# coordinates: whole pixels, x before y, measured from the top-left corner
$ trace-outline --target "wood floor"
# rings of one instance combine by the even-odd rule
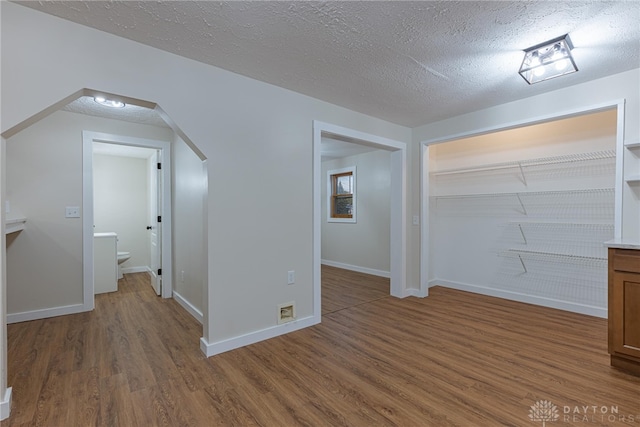
[[[435,287],[427,299],[388,297],[388,280],[323,267],[323,322],[319,325],[206,359],[199,350],[200,325],[173,301],[155,297],[144,274],[127,275],[118,292],[97,297],[95,312],[9,325],[9,385],[13,387],[12,416],[0,426],[278,426],[542,426],[543,415],[531,421],[532,407],[543,400],[557,406],[559,419],[546,426],[599,426],[640,425],[640,379],[609,367],[606,349],[606,320]],[[377,283],[376,290],[367,288],[368,282]]]

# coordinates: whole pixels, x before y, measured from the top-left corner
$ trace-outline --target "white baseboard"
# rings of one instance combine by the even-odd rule
[[[258,331],[214,343],[208,343],[203,336],[201,339],[201,351],[208,357],[212,356],[255,343],[282,335],[320,323],[320,316],[310,316],[305,318],[300,319],[274,326]]]
[[[4,420],[8,418],[10,414],[11,407],[12,389],[11,387],[8,387],[5,393],[5,395],[3,399],[0,403],[0,420]]]
[[[378,270],[365,267],[356,266],[329,260],[322,259],[321,264],[329,266],[348,270],[363,273],[377,276],[386,278],[390,278],[390,272],[388,271]]]
[[[181,306],[190,314],[201,324],[203,323],[203,313],[194,306],[177,292],[173,290],[173,297],[176,302]]]
[[[566,301],[559,300],[503,290],[485,287],[476,285],[460,283],[437,279],[429,280],[429,287],[440,286],[490,296],[521,302],[562,310],[603,318],[608,318],[608,309]]]
[[[420,298],[428,297],[428,288],[423,291],[419,289],[411,288],[405,290],[405,296],[412,296]]]
[[[75,304],[77,305],[72,305],[52,308],[35,310],[26,312],[7,314],[7,322],[8,324],[41,319],[65,315],[79,313],[92,310],[90,308],[86,308],[83,304]]]
[[[150,268],[147,266],[133,266],[135,267],[131,267],[121,268],[123,274],[136,273],[145,272],[149,272]]]

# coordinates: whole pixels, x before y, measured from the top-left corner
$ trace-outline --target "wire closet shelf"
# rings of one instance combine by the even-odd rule
[[[514,168],[522,168],[567,163],[591,161],[609,159],[613,159],[616,155],[615,150],[604,150],[595,152],[571,154],[566,155],[515,161],[489,164],[464,168],[446,169],[432,172],[434,176],[438,176],[467,173],[491,171],[496,170]]]

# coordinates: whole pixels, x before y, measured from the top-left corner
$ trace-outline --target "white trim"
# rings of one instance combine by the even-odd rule
[[[608,312],[607,308],[592,306],[537,296],[480,286],[437,279],[430,280],[430,287],[439,286],[489,296],[552,308],[587,315],[603,318],[608,318]]]
[[[625,99],[619,99],[601,103],[586,107],[581,107],[550,114],[505,123],[463,132],[458,134],[430,139],[421,141],[421,144],[430,145],[476,136],[507,130],[564,119],[616,108],[625,103]]]
[[[421,197],[420,204],[420,222],[421,226],[420,235],[420,282],[419,286],[420,294],[427,298],[429,286],[428,283],[429,279],[430,253],[430,240],[429,242],[430,230],[429,194],[429,146],[425,144],[421,144],[420,156],[420,193]]]
[[[421,292],[428,289],[424,284],[434,282],[428,280],[430,267],[429,258],[429,214],[430,208],[428,150],[430,145],[517,128],[603,111],[616,108],[617,114],[616,145],[616,171],[614,213],[614,237],[621,238],[622,232],[622,196],[624,181],[623,177],[624,133],[624,113],[625,99],[618,99],[610,101],[541,116],[495,125],[448,136],[424,140],[420,142],[421,152],[420,163],[421,183],[422,187],[420,191],[421,199],[421,217],[422,229],[420,246],[421,250],[420,268]]]
[[[202,284],[203,318],[202,335],[201,340],[206,340],[205,337],[209,337],[210,327],[209,321],[213,307],[212,301],[208,297],[214,294],[214,283],[210,280],[209,269],[209,215],[209,185],[208,160],[204,159],[202,162],[203,184],[202,203],[202,251],[201,256],[204,261],[202,267],[204,280]]]
[[[4,398],[0,404],[0,420],[8,418],[10,414],[11,406],[11,388],[7,385],[8,371],[7,317],[7,292],[6,233],[6,215],[5,210],[6,194],[6,140],[4,136],[0,135],[0,246],[2,249],[0,252],[0,351],[0,393],[4,392]]]
[[[409,297],[409,296],[421,298],[424,298],[428,296],[428,287],[426,290],[411,288],[410,288],[406,290],[406,294],[405,296]]]
[[[8,387],[5,392],[4,398],[3,399],[0,403],[0,420],[2,420],[7,419],[10,415],[12,396],[12,387]]]
[[[374,269],[366,267],[362,267],[343,263],[331,260],[321,259],[321,264],[329,266],[343,269],[358,272],[372,275],[386,278],[390,278],[390,272],[388,271]]]
[[[625,100],[620,100],[617,105],[617,118],[616,141],[616,171],[615,184],[614,207],[614,239],[622,239],[623,204],[624,171],[624,152],[625,148],[624,143],[624,131],[625,109]]]
[[[104,133],[88,131],[83,131],[83,252],[83,290],[85,311],[92,310],[94,306],[93,257],[93,142],[97,142],[157,149],[162,151],[162,162],[163,192],[162,197],[163,209],[161,226],[162,264],[162,298],[168,298],[172,297],[172,268],[171,193],[171,143],[168,141],[154,140]]]
[[[123,274],[137,273],[145,272],[150,273],[151,269],[147,266],[136,266],[132,267],[129,267],[121,268],[121,270]]]
[[[409,295],[414,291],[407,288],[407,184],[407,143],[401,142],[314,120],[313,125],[313,244],[312,249],[314,314],[319,320],[321,315],[321,275],[320,271],[321,255],[321,187],[322,180],[321,165],[321,136],[326,136],[375,148],[391,151],[391,174],[390,251],[391,255],[390,266],[390,294],[397,297],[404,297]]]
[[[86,312],[94,309],[95,288],[94,285],[94,261],[93,210],[94,205],[93,196],[93,149],[92,140],[87,140],[92,136],[87,132],[83,131],[82,156],[82,169],[83,173],[82,182],[82,222],[83,232],[82,236],[83,246],[82,253],[83,267],[83,305]]]
[[[203,313],[182,296],[179,292],[173,291],[173,299],[198,321],[201,324],[203,324]]]
[[[7,322],[8,324],[34,320],[42,319],[71,314],[75,314],[87,311],[84,304],[75,304],[71,305],[51,308],[34,310],[31,311],[7,314]]]
[[[200,341],[201,350],[207,358],[216,355],[252,344],[312,326],[320,323],[320,315],[314,315],[308,317],[277,325],[258,331],[220,341],[213,343],[208,343],[203,336]]]
[[[312,148],[313,154],[312,164],[313,176],[313,186],[312,191],[313,195],[312,210],[312,225],[313,229],[312,252],[313,294],[313,315],[321,318],[321,268],[320,264],[321,254],[321,176],[321,146],[323,125],[319,122],[313,121],[313,144]]]
[[[404,148],[391,152],[390,161],[391,168],[390,199],[390,270],[391,274],[390,283],[390,295],[401,298],[408,296],[407,271],[407,190],[408,183],[407,172],[407,154],[406,144],[403,144]]]
[[[357,182],[356,165],[338,169],[328,170],[326,175],[327,185],[327,195],[326,199],[327,215],[327,222],[338,223],[357,223]],[[333,194],[332,175],[342,174],[351,172],[352,176],[352,187],[353,185],[352,194],[352,218],[336,218],[332,217],[332,204],[331,200]]]

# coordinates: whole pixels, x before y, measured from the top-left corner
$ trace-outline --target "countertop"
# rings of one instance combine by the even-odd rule
[[[605,246],[609,248],[625,249],[640,250],[640,241],[635,241],[624,239],[614,239],[604,243]]]

